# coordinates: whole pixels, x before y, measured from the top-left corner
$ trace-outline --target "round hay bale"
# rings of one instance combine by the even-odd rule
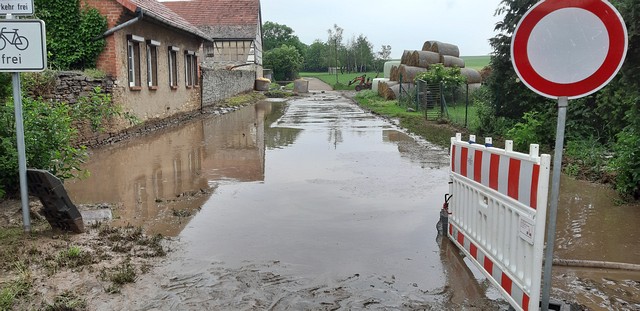
[[[393,92],[389,90],[391,87],[398,84],[398,82],[390,81],[388,82],[380,82],[378,86],[378,93],[379,95],[387,100],[389,100],[392,95],[393,97]]]
[[[460,55],[460,54],[458,46],[452,44],[440,42],[435,40],[431,47],[431,51],[434,52],[438,53],[442,55],[447,55],[457,57],[461,56]]]
[[[393,66],[398,66],[402,63],[399,61],[388,61],[384,63],[383,76],[385,78],[391,78],[391,70]]]
[[[425,41],[422,48],[422,51],[431,51],[432,46],[436,41],[430,40],[432,41]]]
[[[398,99],[400,94],[400,87],[402,86],[403,90],[407,91],[408,90],[415,86],[414,85],[410,83],[403,83],[401,84],[400,83],[389,86],[386,96],[387,95],[386,100],[391,100]]]
[[[401,64],[407,64],[411,55],[413,51],[409,50],[404,50],[403,54],[401,58]]]
[[[412,66],[424,68],[429,68],[430,64],[440,63],[440,55],[437,53],[429,51],[415,51],[412,53],[411,62]]]
[[[402,78],[401,82],[406,83],[413,83],[417,74],[423,72],[427,71],[427,69],[426,68],[411,66],[402,65],[399,67],[398,74],[399,74],[398,81]]]
[[[457,57],[446,55],[440,55],[440,60],[442,64],[446,67],[454,67],[463,68],[465,67],[465,63],[463,59]]]
[[[462,75],[466,77],[467,81],[466,83],[469,84],[481,83],[482,82],[482,78],[480,72],[472,68],[461,68],[460,70]]]
[[[386,82],[391,81],[387,78],[374,78],[372,81],[372,89],[374,92],[378,92],[378,88],[380,83],[382,82]]]
[[[396,66],[392,66],[390,73],[390,80],[393,81],[398,81],[398,69],[400,65]]]

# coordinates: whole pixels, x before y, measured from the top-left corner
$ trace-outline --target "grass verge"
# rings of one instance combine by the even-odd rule
[[[456,127],[446,122],[429,121],[425,119],[423,113],[419,112],[408,111],[405,107],[399,106],[397,100],[387,101],[385,100],[372,91],[361,91],[354,98],[357,103],[364,108],[369,110],[376,114],[386,117],[399,120],[399,125],[411,132],[422,137],[428,141],[444,148],[449,148],[450,144],[450,139],[457,133],[466,133],[467,131],[463,128]]]

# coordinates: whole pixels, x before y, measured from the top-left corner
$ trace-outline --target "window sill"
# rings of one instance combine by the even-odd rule
[[[193,88],[194,87],[190,85],[186,85],[186,88],[189,89]]]
[[[153,91],[158,90],[158,86],[149,86],[148,89]]]
[[[171,90],[177,90],[178,88],[178,86],[170,86]]]
[[[141,91],[142,89],[142,87],[138,86],[132,86],[134,87],[129,87],[129,90],[132,91]]]

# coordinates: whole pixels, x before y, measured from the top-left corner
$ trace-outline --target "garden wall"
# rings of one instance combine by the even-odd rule
[[[250,70],[234,69],[236,70],[204,68],[203,66],[202,71],[202,107],[208,107],[212,106],[221,101],[242,93],[253,90],[256,77],[256,71]]]

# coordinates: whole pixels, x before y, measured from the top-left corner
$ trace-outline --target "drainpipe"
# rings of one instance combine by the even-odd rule
[[[119,30],[138,22],[142,19],[144,14],[141,8],[137,8],[136,11],[136,17],[128,21],[118,25],[108,30],[104,33],[102,34],[101,38],[107,37],[108,36],[114,33]]]

